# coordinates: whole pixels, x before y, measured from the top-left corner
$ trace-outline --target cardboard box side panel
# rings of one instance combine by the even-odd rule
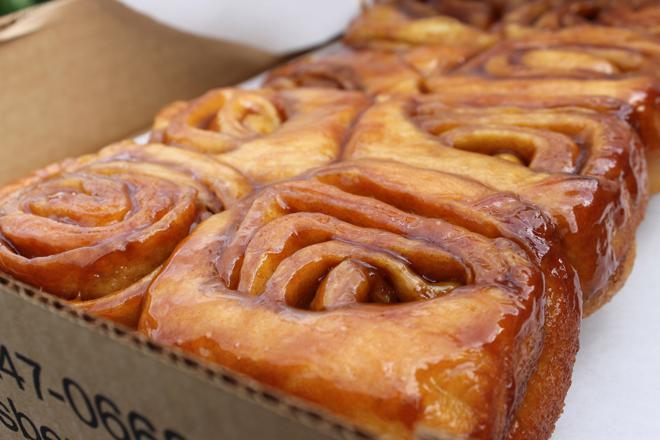
[[[240,45],[196,37],[170,29],[111,0],[56,0],[57,8],[36,8],[18,16],[17,24],[31,14],[46,14],[40,30],[0,43],[0,70],[2,77],[0,88],[0,165],[0,184],[19,177],[34,169],[68,156],[86,153],[133,134],[149,126],[158,109],[173,100],[194,97],[213,87],[234,84],[264,69],[277,60],[272,55]]]
[[[33,433],[40,432],[39,439],[86,439],[136,438],[140,430],[151,434],[153,438],[167,440],[191,440],[257,438],[282,439],[331,438],[324,434],[253,401],[259,393],[257,389],[240,398],[237,394],[215,385],[209,379],[160,360],[159,356],[137,350],[127,344],[62,317],[59,313],[17,295],[11,286],[0,286],[0,305],[3,315],[0,326],[0,438],[24,438],[24,431],[29,433],[27,438],[38,437]],[[321,417],[301,409],[300,416],[310,418],[307,422],[322,425]],[[349,437],[339,425],[335,427],[324,424],[325,429],[336,436]]]

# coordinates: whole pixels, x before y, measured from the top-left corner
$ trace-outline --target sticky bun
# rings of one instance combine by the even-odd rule
[[[190,102],[179,101],[167,106],[157,115],[152,132],[152,140],[211,154],[217,159],[235,168],[255,183],[265,183],[295,176],[309,169],[329,163],[339,157],[342,141],[357,115],[368,105],[369,101],[362,93],[314,88],[275,91],[271,89],[248,90],[231,88],[213,90]]]
[[[401,94],[419,93],[422,79],[421,75],[414,67],[412,60],[405,60],[407,55],[375,50],[358,51],[342,48],[328,53],[309,55],[292,61],[272,70],[268,75],[264,83],[265,86],[277,89],[291,89],[303,87],[361,91],[374,96],[385,96]]]
[[[365,8],[359,16],[349,25],[343,41],[350,46],[361,48],[409,49],[421,46],[455,47],[472,51],[482,49],[491,45],[497,40],[496,36],[481,29],[489,24],[491,11],[489,5],[478,6],[478,2],[424,2],[409,0],[399,1],[377,2]],[[458,9],[462,3],[463,11]]]
[[[503,42],[475,57],[451,73],[433,76],[427,80],[426,87],[433,93],[451,94],[462,98],[495,95],[519,101],[543,101],[549,98],[580,99],[591,97],[612,98],[624,101],[633,108],[627,118],[638,131],[646,147],[651,179],[651,187],[654,192],[660,190],[660,144],[660,115],[657,104],[659,88],[657,70],[660,59],[660,40],[624,29],[593,26],[577,26],[550,33],[539,32],[528,34],[523,38]]]
[[[660,36],[660,4],[655,0],[536,0],[525,2],[515,1],[506,2],[500,23],[517,33],[529,29],[539,29],[552,31],[574,26],[589,24],[607,26],[620,27]]]
[[[194,226],[206,217],[227,208],[251,191],[251,185],[237,170],[201,154],[161,145],[141,145],[125,142],[107,147],[98,153],[54,164],[0,190],[0,270],[59,297],[76,302],[79,306],[96,314],[128,325],[136,323],[144,291],[156,270]]]
[[[345,150],[345,159],[371,158],[396,161],[469,177],[499,191],[515,192],[524,200],[539,206],[554,219],[568,258],[579,274],[585,298],[585,309],[588,314],[609,298],[620,286],[630,268],[634,254],[634,233],[643,215],[647,198],[647,178],[642,144],[633,129],[616,115],[585,108],[560,106],[546,108],[518,107],[504,104],[483,106],[474,102],[459,104],[449,96],[445,102],[441,94],[388,100],[374,105],[365,113],[355,128]]]
[[[148,146],[123,141],[90,155],[57,163],[0,189],[0,271],[68,301],[87,312],[135,328],[156,343],[173,346],[218,366],[247,376],[382,438],[548,440],[561,412],[577,350],[580,320],[606,302],[623,284],[634,260],[636,229],[643,217],[650,189],[660,191],[659,34],[660,9],[654,1],[566,0],[386,0],[370,2],[350,25],[340,47],[296,59],[270,72],[260,89],[219,88],[193,100],[171,103],[156,116]]]
[[[401,439],[423,434],[444,438],[523,439],[548,437],[561,410],[577,346],[577,332],[581,313],[579,287],[554,238],[552,222],[538,209],[510,193],[497,192],[468,178],[388,161],[354,161],[324,167],[302,178],[266,187],[229,210],[205,220],[179,248],[150,286],[139,329],[155,341],[175,346],[325,408],[378,435]]]
[[[499,39],[498,34],[479,29],[489,21],[489,6],[481,7],[477,6],[479,2],[458,2],[454,1],[438,2],[396,1],[394,2],[377,2],[363,10],[362,14],[353,21],[346,31],[343,41],[346,45],[361,50],[373,50],[397,52],[403,55],[408,63],[423,75],[443,73],[461,64],[471,57],[495,43]]]

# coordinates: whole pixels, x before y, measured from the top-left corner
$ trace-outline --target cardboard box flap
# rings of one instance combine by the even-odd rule
[[[238,44],[193,36],[171,29],[135,12],[112,0],[57,0],[4,18],[0,30],[6,38],[0,44],[0,70],[3,74],[0,89],[0,162],[10,165],[0,178],[0,184],[19,177],[34,169],[63,158],[63,154],[74,155],[86,153],[145,129],[160,108],[173,100],[194,97],[213,87],[234,84],[263,70],[278,60],[274,55]]]

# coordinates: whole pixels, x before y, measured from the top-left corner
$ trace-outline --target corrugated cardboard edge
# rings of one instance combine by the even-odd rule
[[[211,383],[226,392],[248,401],[256,403],[266,409],[296,421],[335,438],[367,440],[377,437],[332,415],[322,409],[269,388],[250,378],[219,366],[198,360],[177,349],[156,344],[140,334],[107,321],[95,317],[81,311],[54,296],[28,285],[0,272],[0,293],[17,295],[22,299],[73,323],[85,330],[94,332],[138,352],[154,357],[158,360]]]

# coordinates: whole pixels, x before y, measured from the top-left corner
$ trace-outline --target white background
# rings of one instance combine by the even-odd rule
[[[203,36],[219,38],[241,42],[276,53],[298,50],[318,44],[342,32],[348,22],[359,11],[359,0],[119,0],[139,11],[145,13],[170,26]]]
[[[589,439],[610,440],[660,440],[660,194],[650,202],[646,218],[637,233],[637,256],[633,270],[623,289],[605,306],[583,322],[581,346],[573,376],[573,384],[568,395],[564,412],[558,423],[553,440],[585,440]]]
[[[660,440],[660,194],[650,204],[646,219],[637,233],[637,258],[632,272],[624,288],[603,308],[584,321],[581,336],[581,346],[564,412],[557,425],[553,440]],[[168,24],[203,35],[240,41],[274,51],[294,50],[319,43],[340,32],[358,9],[358,0],[305,0],[228,0],[222,1],[200,0],[122,0]]]

